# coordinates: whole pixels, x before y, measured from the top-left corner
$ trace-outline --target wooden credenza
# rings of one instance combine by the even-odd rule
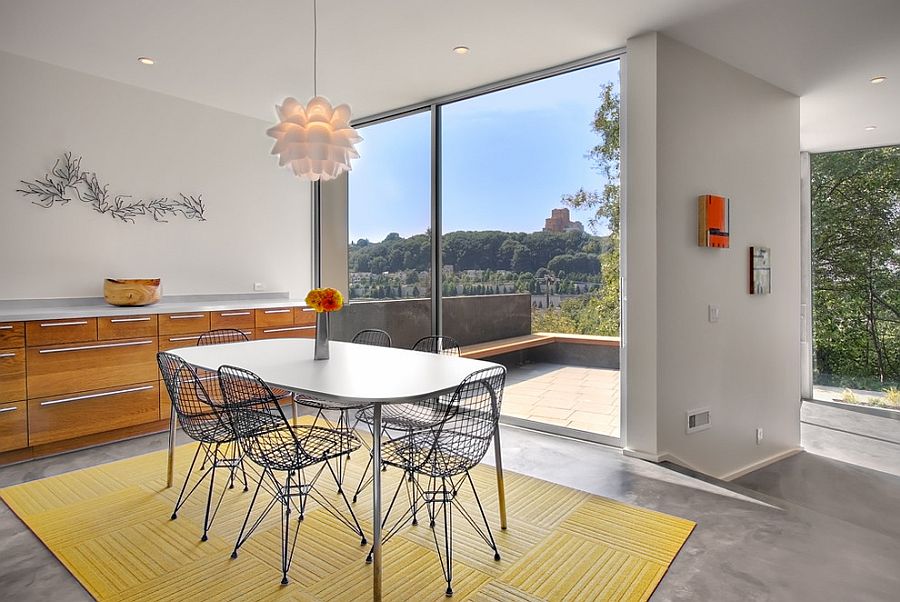
[[[315,312],[305,307],[273,307],[258,309],[239,309],[158,314],[153,313],[16,322],[0,322],[0,465],[48,455],[163,430],[167,427],[171,404],[156,363],[156,352],[195,345],[201,334],[211,329],[234,328],[242,331],[251,339],[315,336]]]

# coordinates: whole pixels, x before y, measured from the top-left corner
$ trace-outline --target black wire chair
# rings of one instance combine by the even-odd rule
[[[229,328],[230,329],[219,329],[211,330],[200,335],[197,341],[197,346],[201,346],[219,344],[225,344],[250,341],[249,338],[243,331]]]
[[[225,493],[224,487],[213,509],[213,496],[216,470],[228,470],[229,488],[234,488],[235,473],[240,469],[245,492],[248,488],[247,475],[233,429],[218,407],[219,403],[211,396],[197,372],[181,358],[170,353],[160,352],[157,356],[158,365],[172,402],[172,408],[184,433],[199,443],[174,508],[171,518],[176,520],[178,511],[208,477],[209,483],[203,529],[202,541],[208,540],[208,533]],[[202,457],[199,478],[188,491],[188,487],[198,458]],[[216,391],[219,383],[213,381]]]
[[[498,424],[506,375],[506,370],[502,365],[477,371],[466,377],[447,401],[440,403],[443,415],[440,421],[426,428],[413,431],[383,444],[382,457],[386,464],[400,468],[427,481],[424,487],[419,478],[401,479],[389,505],[382,524],[385,529],[401,489],[405,487],[410,501],[409,507],[386,532],[384,543],[411,521],[415,522],[415,510],[417,503],[427,506],[434,541],[447,585],[446,596],[452,596],[453,510],[457,511],[494,552],[494,559],[499,562],[500,554],[470,472],[484,457],[488,450]],[[477,520],[458,499],[466,483],[471,487],[481,520]],[[439,513],[443,519],[443,546],[441,545],[435,524]]]
[[[333,459],[347,455],[359,447],[358,441],[345,431],[316,426],[293,425],[289,423],[269,386],[252,372],[232,366],[221,366],[218,371],[221,389],[223,393],[225,412],[235,432],[244,455],[263,469],[232,553],[232,558],[236,558],[239,550],[277,503],[282,507],[281,533],[282,571],[282,584],[288,584],[288,574],[299,532],[299,523],[303,520],[310,497],[360,537],[361,545],[368,543],[364,533],[345,495],[338,490],[351,518],[346,517],[332,502],[316,489],[317,482],[326,469],[337,483],[339,477],[330,464]],[[272,498],[248,529],[248,525],[260,489],[264,489]],[[290,518],[294,510],[300,515],[292,537],[290,533]],[[285,473],[282,479],[275,473]]]
[[[354,343],[373,346],[388,347],[392,347],[392,340],[390,336],[386,331],[378,329],[364,329],[355,334],[351,342]]]
[[[460,345],[456,340],[449,336],[435,335],[430,335],[420,339],[413,345],[412,350],[447,355],[460,356]]]
[[[250,340],[246,333],[240,330],[230,329],[215,329],[202,334],[197,341],[197,346],[246,342]],[[272,388],[273,392],[279,401],[290,399],[294,402],[291,406],[292,416],[292,420],[296,421],[297,417],[296,406],[295,404],[308,405],[305,398],[280,388]],[[204,375],[203,379],[212,381],[210,384],[210,388],[219,386],[217,374],[211,371],[208,376]]]
[[[388,404],[382,406],[382,423],[384,431],[390,439],[389,430],[397,430],[405,432],[426,428],[440,421],[443,415],[440,398],[414,403]],[[422,352],[453,356],[460,356],[460,346],[456,340],[448,336],[430,335],[420,339],[413,345],[412,350]],[[358,411],[356,415],[356,427],[360,422],[367,425],[371,434],[373,428],[374,414],[372,407],[368,406]],[[370,471],[372,460],[371,456],[359,482],[353,497],[354,503],[358,498],[359,494],[371,481]]]

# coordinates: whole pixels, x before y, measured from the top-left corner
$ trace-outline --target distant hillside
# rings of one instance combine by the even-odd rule
[[[556,271],[562,270],[568,273],[597,274],[600,270],[599,255],[609,250],[609,243],[606,237],[593,236],[582,232],[554,232],[514,233],[498,231],[458,231],[445,234],[443,238],[443,251],[444,265],[452,265],[455,271],[476,269],[483,270],[507,270],[515,272],[535,272],[542,267]],[[350,244],[349,265],[351,272],[397,272],[411,270],[422,271],[430,269],[430,235],[424,234],[403,238],[392,232],[382,242],[373,242],[363,239]]]

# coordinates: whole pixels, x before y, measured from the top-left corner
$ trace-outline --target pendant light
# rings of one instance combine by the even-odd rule
[[[313,0],[314,42],[313,96],[305,106],[293,97],[286,97],[281,105],[275,105],[279,123],[266,131],[267,135],[277,139],[270,154],[279,155],[279,166],[289,166],[296,176],[313,182],[333,180],[346,171],[351,171],[350,159],[360,158],[354,146],[363,139],[350,124],[351,114],[349,105],[343,104],[333,107],[327,98],[318,95],[317,82],[318,45],[317,40],[317,0]]]

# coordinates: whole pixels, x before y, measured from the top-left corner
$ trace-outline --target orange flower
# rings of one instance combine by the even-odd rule
[[[340,292],[333,288],[322,288],[320,289],[312,289],[305,298],[306,303],[317,312],[331,312],[340,310],[343,305],[343,298]]]

